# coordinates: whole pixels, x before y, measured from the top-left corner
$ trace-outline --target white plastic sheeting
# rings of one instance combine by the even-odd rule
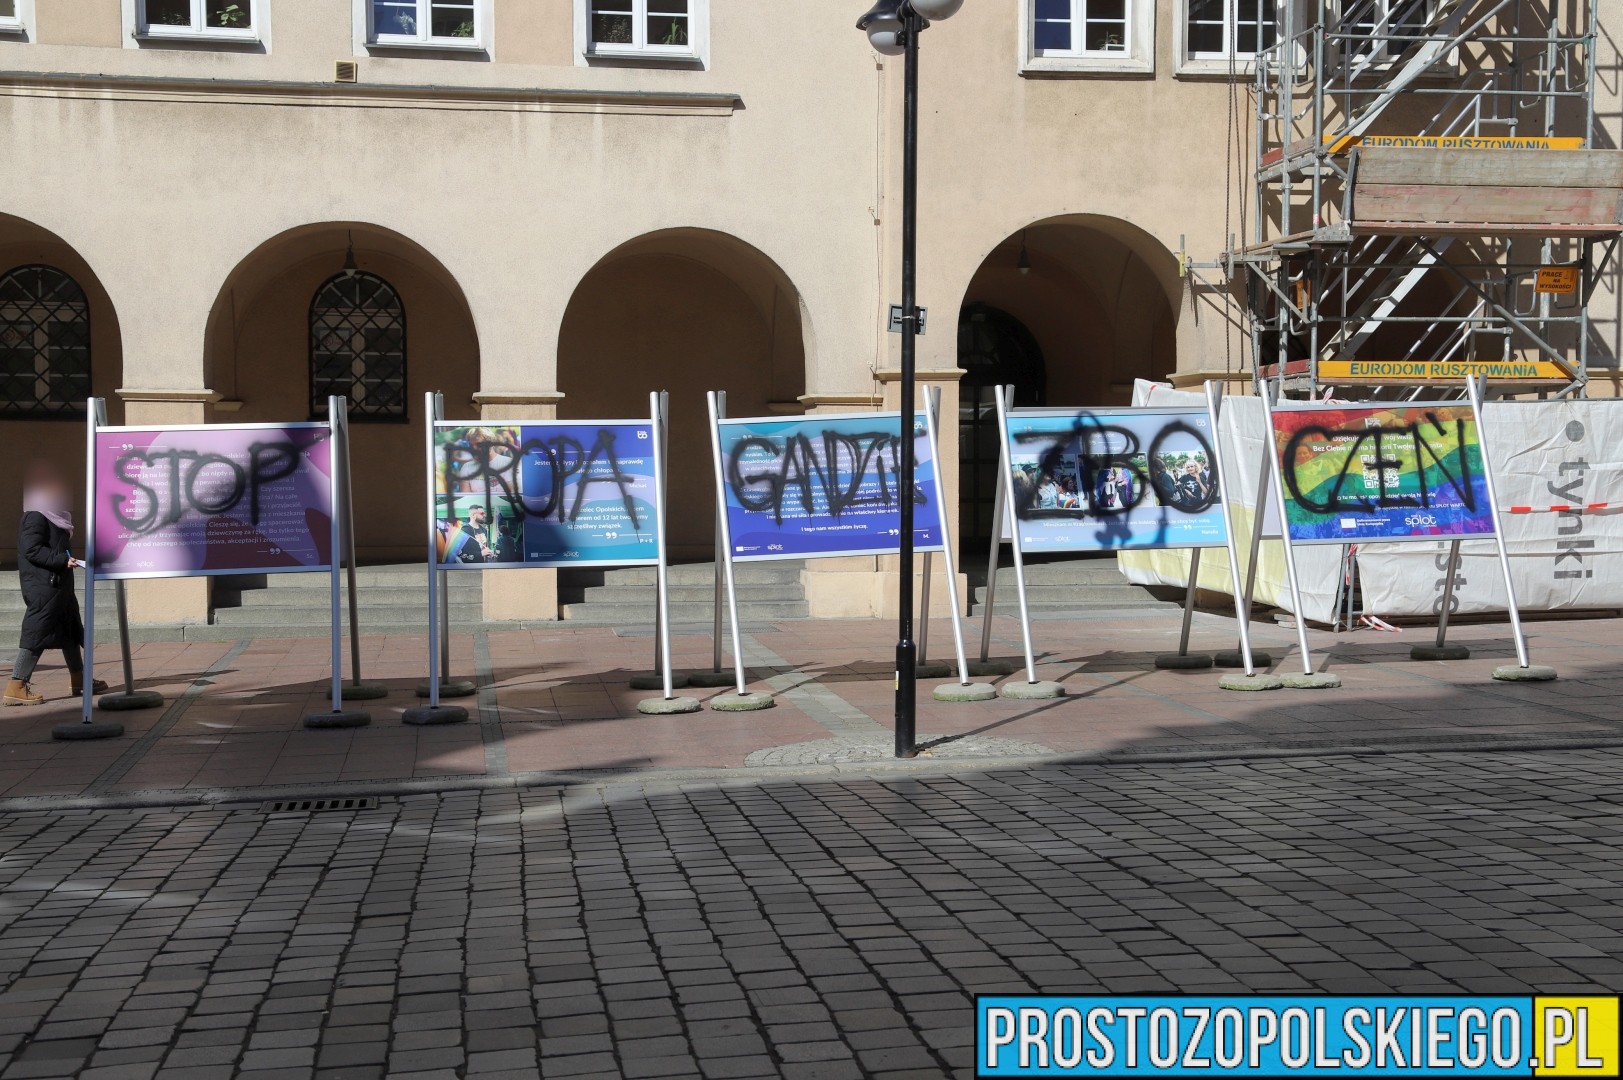
[[[1258,511],[1260,478],[1264,451],[1272,453],[1260,398],[1236,394],[1223,400],[1219,426],[1223,467],[1219,474],[1225,498],[1229,499],[1240,559],[1242,588]],[[1333,545],[1302,545],[1294,548],[1305,617],[1312,621],[1332,621],[1343,549]],[[1131,583],[1187,587],[1191,551],[1169,549],[1157,551],[1125,551],[1118,553],[1118,565]],[[1258,602],[1290,611],[1292,607],[1282,542],[1276,539],[1263,539],[1252,598]],[[1132,403],[1136,406],[1205,405],[1205,395],[1138,379]],[[1210,549],[1202,553],[1198,588],[1228,595],[1233,594],[1226,550]],[[1265,537],[1279,534],[1278,517],[1270,502],[1263,517]]]
[[[1499,524],[1507,543],[1518,604],[1523,611],[1623,608],[1623,400],[1486,402],[1480,420],[1483,444],[1494,472],[1500,511]],[[1382,616],[1431,616],[1441,611],[1447,561],[1447,543],[1364,544],[1357,554],[1365,611]],[[1455,579],[1455,613],[1505,611],[1508,601],[1492,540],[1463,542],[1460,569]],[[1554,512],[1553,506],[1570,506],[1576,509]],[[1514,507],[1531,508],[1532,512],[1511,512]]]

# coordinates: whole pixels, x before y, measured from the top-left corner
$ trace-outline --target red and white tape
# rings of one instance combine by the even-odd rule
[[[1523,514],[1545,512],[1581,512],[1608,509],[1616,505],[1623,505],[1606,502],[1583,504],[1560,504],[1542,507],[1522,506],[1512,506],[1508,508],[1508,512],[1514,514]]]

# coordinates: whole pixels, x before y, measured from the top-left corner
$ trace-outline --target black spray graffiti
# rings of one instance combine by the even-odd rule
[[[507,505],[518,508],[525,517],[566,523],[578,520],[592,485],[607,484],[617,489],[632,527],[640,528],[633,491],[636,480],[623,471],[616,452],[616,432],[601,428],[590,447],[567,434],[527,440],[520,445],[504,442],[454,442],[442,448],[442,464],[446,491],[455,492],[464,484],[473,490],[504,498]],[[542,483],[520,484],[520,469],[532,472],[539,469],[546,475]],[[565,491],[571,481],[575,482],[573,500],[565,500]]]
[[[1024,521],[1046,516],[1088,514],[1106,518],[1126,514],[1153,495],[1162,506],[1196,514],[1215,504],[1219,490],[1216,456],[1203,431],[1179,419],[1165,423],[1145,448],[1131,429],[1103,423],[1088,413],[1080,414],[1068,431],[1016,433],[1012,440],[1021,447],[1040,446],[1035,473],[1036,477],[1059,476],[1069,459],[1075,458],[1078,481],[1078,507],[1054,509],[1040,507],[1036,484],[1025,482],[1017,469],[1013,494],[1016,515]],[[1204,463],[1209,481],[1180,488],[1176,477],[1163,476],[1168,452],[1199,456]],[[1127,496],[1111,507],[1100,497],[1101,481],[1112,470],[1124,471],[1131,479]]]
[[[1305,509],[1322,514],[1393,507],[1431,508],[1438,494],[1450,489],[1467,510],[1475,511],[1477,506],[1466,439],[1466,418],[1447,419],[1429,412],[1419,423],[1387,427],[1359,424],[1342,427],[1303,426],[1290,437],[1284,451],[1284,481],[1292,500]],[[1299,451],[1306,445],[1320,442],[1334,444],[1342,460],[1333,482],[1320,498],[1304,492],[1298,472]],[[1411,451],[1419,486],[1415,493],[1400,493],[1392,488],[1405,461],[1397,455],[1406,448]],[[1370,496],[1365,478],[1376,477],[1376,493]],[[1445,462],[1451,456],[1458,458],[1458,476]],[[1360,481],[1349,490],[1349,477],[1357,476]],[[1433,486],[1432,476],[1440,477],[1441,483]],[[1309,460],[1322,460],[1322,456],[1309,455]],[[1316,486],[1323,476],[1314,476]]]
[[[114,494],[109,501],[121,524],[137,534],[146,534],[178,522],[190,512],[210,518],[235,511],[246,498],[248,523],[259,525],[261,496],[264,489],[295,474],[305,448],[284,439],[276,442],[256,442],[249,447],[246,467],[222,455],[178,449],[124,451],[114,462],[113,474],[136,489],[138,495]],[[143,483],[155,471],[165,482]]]
[[[890,506],[898,501],[899,441],[896,435],[884,432],[850,433],[826,430],[814,438],[801,432],[782,441],[760,436],[743,438],[733,447],[727,462],[727,482],[739,505],[749,512],[772,512],[776,523],[782,524],[785,506],[793,499],[807,515],[817,512],[819,492],[825,512],[836,519],[853,506]],[[747,465],[746,457],[767,460]],[[915,488],[914,502],[925,501]]]

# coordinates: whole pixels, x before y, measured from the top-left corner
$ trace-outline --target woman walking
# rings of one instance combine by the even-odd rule
[[[59,648],[64,653],[74,696],[83,692],[81,644],[84,632],[75,591],[73,569],[85,565],[69,553],[73,527],[68,487],[50,466],[38,465],[32,470],[25,487],[18,545],[19,574],[26,610],[13,671],[3,697],[3,706],[38,705],[45,699],[29,683],[43,651]],[[107,685],[97,679],[92,687],[97,694],[107,691]]]

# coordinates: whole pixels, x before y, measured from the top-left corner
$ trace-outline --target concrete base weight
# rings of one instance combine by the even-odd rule
[[[123,725],[113,721],[93,721],[89,723],[77,722],[59,724],[52,728],[52,739],[62,741],[87,741],[121,737],[124,733]]]
[[[985,683],[947,683],[933,688],[932,695],[935,700],[945,702],[977,702],[995,699],[998,695],[996,686]]]
[[[1218,684],[1221,689],[1239,692],[1256,692],[1280,689],[1284,684],[1280,677],[1265,673],[1259,673],[1255,675],[1232,674],[1221,676]]]
[[[1279,677],[1284,687],[1296,689],[1321,689],[1336,688],[1342,686],[1342,680],[1337,674],[1326,672],[1315,672],[1313,673],[1284,674]]]
[[[416,726],[432,726],[453,724],[465,722],[469,719],[468,710],[462,706],[448,705],[420,706],[405,710],[402,717],[404,723]]]
[[[955,673],[954,665],[941,661],[920,661],[915,666],[915,678],[920,679],[930,679],[951,678]]]
[[[1196,653],[1189,654],[1163,654],[1156,657],[1154,663],[1155,668],[1166,670],[1199,670],[1212,668],[1214,660],[1210,654]]]
[[[364,682],[344,682],[343,687],[343,695],[346,700],[375,700],[387,697],[390,688],[380,683]]]
[[[1001,677],[1013,674],[1017,667],[1015,663],[1007,660],[993,659],[982,660],[970,659],[967,665],[969,675],[976,677]]]
[[[731,686],[736,684],[736,675],[732,670],[725,671],[700,671],[689,673],[686,679],[686,685],[698,688],[713,688]]]
[[[370,714],[364,711],[343,710],[338,712],[324,711],[307,714],[302,721],[306,728],[321,729],[353,728],[367,726],[370,722]]]
[[[1057,682],[1040,680],[1036,682],[1013,681],[1003,684],[1000,691],[1004,698],[1018,700],[1046,700],[1059,698],[1065,696],[1065,688]]]
[[[629,681],[630,688],[641,690],[662,690],[664,685],[662,672],[640,672],[632,675]],[[672,688],[681,688],[689,685],[689,677],[683,673],[672,672]]]
[[[1226,650],[1213,653],[1214,666],[1224,668],[1245,668],[1244,654],[1239,650]],[[1273,663],[1273,659],[1269,653],[1253,649],[1252,654],[1253,667],[1268,667]]]
[[[470,680],[458,679],[442,679],[440,683],[440,698],[456,698],[473,696],[477,694],[478,690],[477,684]],[[425,698],[430,697],[430,687],[427,681],[418,683],[415,690],[416,697]]]
[[[741,694],[734,693],[718,695],[708,700],[708,704],[711,710],[729,712],[758,711],[774,707],[775,701],[773,697],[765,694],[747,693]]]
[[[102,696],[96,702],[98,708],[109,711],[136,711],[160,707],[164,704],[165,700],[162,695],[154,691],[113,692]]]
[[[669,698],[651,698],[638,701],[637,708],[640,713],[651,715],[670,715],[694,713],[702,710],[702,703],[696,698],[680,696]]]
[[[1554,681],[1557,677],[1557,671],[1552,667],[1541,665],[1530,665],[1525,668],[1513,664],[1498,667],[1492,673],[1494,679],[1504,681],[1531,682]]]
[[[1433,645],[1416,645],[1411,648],[1410,656],[1411,660],[1422,661],[1447,661],[1468,659],[1470,655],[1470,649],[1463,645],[1445,644],[1441,646]]]

